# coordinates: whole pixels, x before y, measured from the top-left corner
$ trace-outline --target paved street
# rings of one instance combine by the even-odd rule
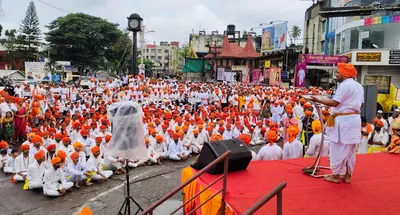
[[[125,184],[125,175],[113,176],[108,182],[101,184],[95,184],[89,187],[82,187],[80,190],[75,188],[64,196],[56,198],[50,198],[43,195],[41,190],[35,191],[22,191],[23,183],[13,184],[9,182],[10,177],[0,173],[0,197],[2,200],[0,202],[0,215],[21,214],[31,215],[48,214],[73,214],[86,205],[97,215],[103,215],[116,214],[123,202],[126,189]],[[181,169],[192,163],[193,159],[183,162],[177,162],[165,161],[162,166],[141,167],[130,171],[131,193],[135,200],[144,208],[157,200],[174,188],[179,185],[180,179]],[[176,199],[181,199],[180,193],[173,197]]]
[[[123,203],[126,190],[125,183],[125,175],[114,176],[105,183],[101,184],[95,184],[89,187],[83,187],[80,189],[73,188],[73,190],[65,195],[57,198],[52,198],[44,196],[41,190],[33,191],[30,190],[26,191],[22,190],[23,183],[14,184],[9,181],[11,176],[0,172],[0,199],[0,215],[32,215],[55,214],[69,215],[77,212],[84,206],[88,206],[97,215],[105,215],[116,214]],[[138,203],[144,208],[155,202],[180,184],[181,174],[181,170],[192,163],[194,158],[184,161],[176,162],[168,161],[164,161],[162,166],[152,166],[140,167],[130,171],[130,180],[131,194]],[[172,198],[175,200],[181,200],[183,196],[179,193]],[[250,148],[257,152],[261,146],[254,146]],[[171,201],[169,205],[176,205],[176,201]],[[137,210],[133,206],[132,210]]]

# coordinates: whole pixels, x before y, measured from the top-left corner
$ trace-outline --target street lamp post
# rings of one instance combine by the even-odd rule
[[[130,32],[131,30],[133,34],[132,53],[132,63],[131,74],[136,75],[138,74],[137,69],[137,32],[141,31],[142,29],[142,23],[143,19],[138,14],[134,13],[127,17],[128,21],[128,29]]]

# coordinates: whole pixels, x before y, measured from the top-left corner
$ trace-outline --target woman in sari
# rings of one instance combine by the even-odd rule
[[[3,140],[7,142],[11,142],[9,141],[13,138],[14,132],[14,118],[12,114],[12,111],[7,111],[6,114],[7,115],[2,118],[2,125],[3,129],[2,134]]]
[[[19,140],[23,141],[26,135],[26,123],[27,109],[22,98],[18,98],[16,106],[17,106],[17,110],[15,114],[14,136],[14,139],[18,141]]]

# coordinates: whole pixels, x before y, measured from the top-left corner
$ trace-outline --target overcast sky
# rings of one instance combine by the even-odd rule
[[[150,43],[162,41],[171,41],[188,42],[189,35],[192,31],[198,32],[200,28],[209,32],[216,30],[223,32],[228,24],[232,24],[236,25],[236,29],[241,31],[256,27],[261,23],[268,23],[275,20],[287,20],[289,27],[297,25],[303,30],[304,20],[304,12],[312,3],[311,1],[291,0],[34,0],[37,9],[40,25],[42,32],[47,32],[45,25],[60,16],[64,16],[68,13],[81,12],[104,18],[111,22],[120,24],[120,29],[126,28],[127,22],[126,17],[133,13],[137,13],[141,15],[148,30],[152,30],[156,32],[146,34],[146,42]],[[0,23],[4,29],[18,28],[29,4],[30,0],[1,0],[4,14],[0,19]],[[261,29],[257,29],[257,33],[261,33]],[[47,3],[55,7],[47,5],[41,2]]]

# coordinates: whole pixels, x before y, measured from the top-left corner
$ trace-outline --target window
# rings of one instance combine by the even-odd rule
[[[162,60],[162,56],[158,56],[158,60],[161,61]]]
[[[165,51],[164,49],[164,53],[169,53],[169,50],[167,48]]]
[[[158,49],[157,53],[158,51],[158,53],[162,53],[162,49]]]
[[[153,56],[151,56],[151,60],[154,61],[155,59],[155,57]]]

